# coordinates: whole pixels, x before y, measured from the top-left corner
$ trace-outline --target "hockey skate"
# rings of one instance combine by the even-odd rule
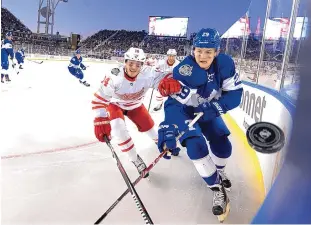
[[[6,82],[11,82],[10,78],[8,77],[10,76],[6,74],[5,77]]]
[[[231,189],[232,184],[228,177],[227,176],[224,170],[225,169],[218,169],[218,172],[221,178],[222,182],[223,185],[226,190],[226,191],[230,191]]]
[[[137,153],[137,159],[134,161],[132,161],[135,166],[136,167],[139,174],[141,175],[142,173],[147,167],[146,165],[140,156]],[[146,173],[144,177],[145,178],[147,178],[149,175],[149,173]]]
[[[181,149],[178,147],[176,148],[171,150],[171,154],[174,156],[178,156]]]
[[[156,111],[154,112],[161,110],[161,109],[163,105],[163,103],[160,104],[153,109],[153,111]]]
[[[81,84],[86,85],[84,86],[89,87],[91,85],[89,84],[85,81],[79,80]]]
[[[212,210],[214,215],[218,217],[219,222],[223,223],[227,216],[228,216],[230,209],[229,202],[230,202],[225,189],[223,185],[220,184],[216,184],[211,187],[210,187],[213,192],[214,195],[213,200],[213,206]]]

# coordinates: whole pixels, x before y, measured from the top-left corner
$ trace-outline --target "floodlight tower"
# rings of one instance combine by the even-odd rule
[[[55,11],[57,6],[59,2],[63,2],[67,4],[68,0],[39,0],[38,18],[37,23],[37,33],[40,33],[40,26],[41,24],[45,24],[45,34],[49,34],[50,27],[51,27],[51,31],[50,34],[53,34],[54,20]],[[47,4],[42,4],[45,3]]]

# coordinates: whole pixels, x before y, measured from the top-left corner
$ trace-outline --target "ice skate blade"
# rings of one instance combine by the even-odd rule
[[[224,214],[217,216],[220,223],[223,223],[224,221],[227,217],[230,211],[230,207],[229,202],[226,207],[226,210]]]

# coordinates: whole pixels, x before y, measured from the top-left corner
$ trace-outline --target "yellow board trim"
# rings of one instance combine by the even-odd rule
[[[243,131],[229,114],[226,114],[222,116],[231,133],[232,137],[238,140],[234,143],[237,143],[241,146],[237,146],[233,150],[238,152],[239,157],[241,157],[241,162],[243,162],[244,172],[246,176],[249,180],[248,181],[256,190],[256,196],[258,197],[257,201],[261,203],[263,202],[266,195],[265,190],[264,184],[263,175],[258,158],[255,151],[249,146],[245,133]]]

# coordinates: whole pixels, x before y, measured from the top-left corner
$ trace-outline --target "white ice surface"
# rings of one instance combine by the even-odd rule
[[[94,63],[84,63],[91,66],[85,71],[85,78],[92,86],[88,88],[83,86],[67,71],[68,62],[51,62],[45,61],[42,65],[26,62],[24,69],[18,76],[12,76],[12,85],[1,85],[0,100],[0,145],[2,160],[1,202],[2,224],[93,224],[106,210],[127,188],[106,144],[96,142],[93,132],[93,116],[90,103],[94,92],[103,78],[106,70],[111,69],[113,65]],[[178,156],[169,161],[162,159],[151,172],[150,181],[142,180],[136,187],[139,194],[154,222],[158,224],[195,224],[218,223],[217,218],[212,215],[212,194],[198,174],[184,151]],[[233,155],[227,167],[227,172],[233,183],[233,187],[229,195],[231,202],[231,211],[226,223],[249,223],[259,206],[255,201],[256,197],[243,172],[243,164],[234,150]],[[143,224],[143,220],[130,195],[127,195],[103,221],[103,224]],[[138,151],[148,165],[159,153],[154,143],[143,134],[139,133],[132,123],[127,120],[127,124]],[[132,181],[137,177],[137,172],[133,165],[123,156],[119,154],[124,166]],[[163,111],[152,113],[154,119],[157,124],[163,119]],[[151,90],[144,101],[147,108]],[[233,146],[238,146],[233,139]]]

